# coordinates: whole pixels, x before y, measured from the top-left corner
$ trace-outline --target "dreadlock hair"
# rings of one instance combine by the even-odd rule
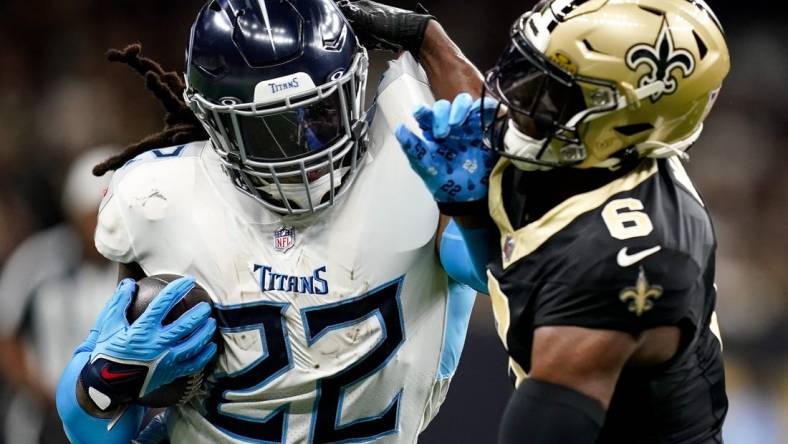
[[[149,58],[140,55],[142,48],[141,43],[133,43],[122,50],[110,49],[106,54],[107,59],[111,62],[125,63],[145,79],[145,86],[160,102],[166,112],[163,129],[156,133],[149,135],[137,143],[129,145],[119,154],[109,158],[94,167],[93,174],[97,176],[103,176],[106,172],[117,170],[130,160],[139,155],[152,149],[175,145],[180,145],[196,141],[208,139],[208,135],[183,98],[185,86],[178,73],[174,71],[164,71],[160,64]]]

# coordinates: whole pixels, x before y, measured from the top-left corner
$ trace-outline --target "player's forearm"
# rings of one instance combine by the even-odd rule
[[[131,405],[126,408],[109,431],[108,426],[115,420],[111,418],[102,418],[94,416],[83,408],[78,398],[81,388],[78,383],[80,372],[90,358],[90,352],[84,351],[75,354],[72,360],[66,368],[57,387],[56,402],[58,413],[63,423],[64,430],[72,443],[128,443],[134,438],[140,426],[145,411],[143,407]]]
[[[526,378],[512,396],[504,412],[500,426],[498,444],[517,444],[523,442],[525,436],[530,444],[592,444],[596,442],[604,422],[606,411],[598,401],[572,389],[531,378]]]
[[[483,79],[481,72],[465,57],[460,48],[456,45],[437,21],[431,20],[426,29],[423,42],[420,49],[419,59],[427,74],[433,94],[436,99],[452,100],[460,93],[467,92],[477,99],[481,94]]]
[[[463,227],[456,223],[449,223],[442,235],[439,252],[441,262],[448,275],[458,282],[467,285],[484,294],[488,293],[486,268],[488,263],[492,261],[498,253],[496,242],[498,234],[491,228],[480,228],[472,229]]]
[[[474,99],[481,96],[483,81],[483,77],[481,73],[467,58],[438,22],[432,19],[426,28],[419,54],[420,62],[426,73],[435,99],[453,100],[460,94],[464,92],[470,94]],[[472,229],[487,227],[491,225],[489,216],[485,206],[480,206],[479,213],[453,217],[461,227]]]

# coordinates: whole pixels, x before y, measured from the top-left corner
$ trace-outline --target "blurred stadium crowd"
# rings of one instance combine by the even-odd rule
[[[163,114],[140,80],[127,68],[105,62],[104,50],[140,40],[146,53],[169,67],[181,69],[188,26],[203,0],[113,0],[26,1],[0,1],[0,264],[4,267],[0,285],[0,443],[59,442],[63,440],[53,408],[53,389],[61,369],[113,287],[115,271],[93,252],[89,238],[103,182],[84,178],[91,164],[112,146],[122,146],[158,129]],[[708,1],[726,27],[734,67],[700,142],[693,150],[689,169],[714,216],[719,239],[718,265],[719,313],[724,342],[731,407],[725,436],[729,444],[788,444],[788,288],[788,157],[785,153],[788,131],[788,53],[783,42],[788,35],[785,14],[766,15],[765,0],[749,1],[745,10],[734,2]],[[495,336],[487,302],[479,300],[458,376],[442,412],[423,437],[423,443],[492,443],[498,417],[510,390],[505,371],[505,357]],[[506,39],[510,22],[534,3],[497,0],[473,1],[423,0],[482,71],[493,64]],[[372,77],[383,67],[386,56],[375,56]],[[414,6],[398,0],[396,5]]]

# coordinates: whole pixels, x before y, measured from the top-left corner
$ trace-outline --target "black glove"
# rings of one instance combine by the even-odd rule
[[[384,50],[398,52],[405,49],[417,58],[428,23],[433,17],[424,10],[417,12],[402,9],[367,0],[340,0],[336,3],[352,26],[362,45],[372,50]]]

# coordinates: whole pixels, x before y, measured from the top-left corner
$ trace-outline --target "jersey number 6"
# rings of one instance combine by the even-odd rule
[[[643,212],[644,207],[643,203],[639,200],[631,198],[614,200],[607,204],[602,211],[602,217],[612,237],[621,240],[648,236],[653,230],[653,225],[647,213]]]
[[[385,366],[405,340],[405,335],[399,295],[403,278],[399,278],[361,296],[336,303],[304,309],[301,314],[308,346],[312,346],[329,331],[354,325],[375,316],[381,324],[382,339],[366,356],[340,372],[317,382],[317,394],[313,414],[309,442],[364,441],[398,431],[397,421],[401,392],[396,395],[384,410],[373,416],[340,425],[343,395],[346,388],[374,374]],[[289,403],[284,404],[263,418],[246,417],[223,410],[223,405],[229,396],[257,391],[293,367],[284,315],[290,304],[266,302],[219,308],[218,322],[222,332],[236,332],[258,330],[264,346],[264,352],[256,362],[237,373],[218,376],[210,391],[206,405],[208,421],[233,436],[269,442],[285,442]]]

